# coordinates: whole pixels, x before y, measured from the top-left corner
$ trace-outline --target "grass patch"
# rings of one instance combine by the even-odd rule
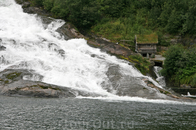
[[[111,40],[113,42],[119,42],[121,40],[128,40],[133,41],[128,43],[129,44],[134,43],[134,41],[135,35],[140,34],[150,34],[154,32],[152,30],[145,27],[141,24],[139,24],[131,22],[131,19],[125,18],[107,18],[106,20],[102,19],[102,21],[91,28],[91,31],[98,35],[102,35],[101,36]]]
[[[150,62],[146,59],[139,55],[133,55],[129,56],[129,61],[134,62],[132,63],[136,63],[135,67],[143,74],[146,75],[148,72],[149,74],[150,69],[149,71]]]
[[[157,35],[154,33],[153,33],[149,35],[137,35],[137,42],[140,43],[158,43],[158,35]]]
[[[160,93],[162,93],[166,95],[168,94],[172,94],[170,92],[162,90],[160,90]]]
[[[135,64],[135,66],[142,74],[147,75],[145,74],[149,73],[150,69],[149,68],[150,66],[150,62],[146,59],[140,55],[136,54],[137,55],[131,55],[128,57],[127,58],[121,55],[122,56],[117,56],[120,58],[131,62]]]

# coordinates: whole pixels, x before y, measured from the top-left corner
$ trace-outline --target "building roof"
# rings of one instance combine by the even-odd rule
[[[136,43],[139,44],[158,44],[158,35],[154,34],[149,34],[151,35],[137,35],[135,36],[136,40]]]

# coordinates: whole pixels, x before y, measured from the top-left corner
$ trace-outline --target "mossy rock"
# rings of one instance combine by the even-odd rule
[[[50,86],[38,85],[40,88],[45,89],[51,89],[55,90],[59,90],[61,89]]]
[[[50,86],[45,85],[47,86],[41,84],[37,84],[39,85],[34,85],[29,87],[38,87],[42,89],[47,89],[58,90],[62,90],[59,88],[55,87],[48,85]]]
[[[4,83],[4,84],[8,84],[9,82],[9,80],[5,80]]]
[[[6,78],[12,80],[13,80],[18,77],[23,73],[21,72],[12,72],[14,73],[10,73],[6,75]]]

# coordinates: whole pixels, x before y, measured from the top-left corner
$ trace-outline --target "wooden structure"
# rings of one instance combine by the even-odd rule
[[[151,34],[149,35],[135,35],[135,46],[136,44],[135,48],[136,52],[140,53],[144,56],[147,56],[153,54],[157,52],[158,36],[155,34]]]

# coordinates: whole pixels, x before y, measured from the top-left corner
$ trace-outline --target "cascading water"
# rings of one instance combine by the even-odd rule
[[[156,66],[154,66],[154,71],[157,77],[156,79],[159,83],[161,86],[165,87],[166,85],[165,81],[165,77],[160,74],[160,72],[162,69],[162,67]]]
[[[97,49],[89,47],[86,40],[82,39],[74,39],[66,41],[56,30],[65,23],[63,20],[54,20],[48,25],[44,25],[39,17],[35,15],[24,13],[20,5],[18,5],[12,0],[0,0],[0,46],[5,49],[0,51],[0,71],[7,69],[26,69],[35,71],[38,74],[43,76],[42,81],[47,83],[93,92],[109,96],[113,95],[130,96],[138,96],[137,94],[141,95],[145,92],[137,88],[147,89],[151,95],[151,93],[156,93],[156,95],[161,95],[157,91],[146,86],[144,82],[141,78],[147,78],[160,88],[161,86],[150,78],[142,75],[139,71],[125,61],[118,59],[114,56],[111,56]],[[132,91],[132,94],[125,92]],[[133,91],[137,89],[137,92]]]

